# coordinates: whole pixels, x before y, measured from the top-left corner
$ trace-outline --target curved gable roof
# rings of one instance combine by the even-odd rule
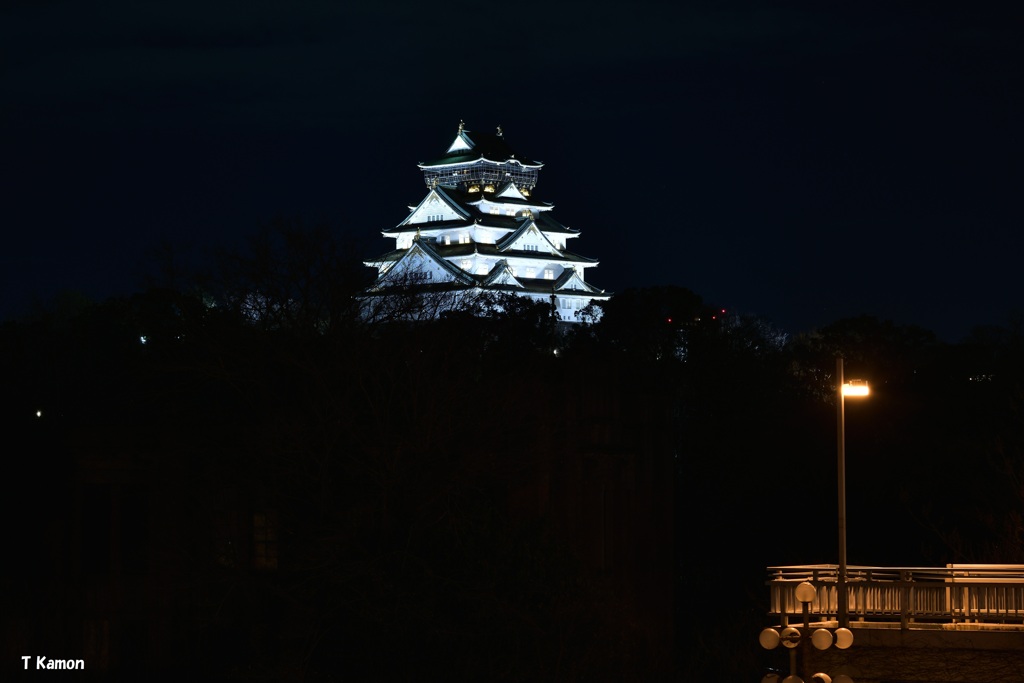
[[[512,273],[508,265],[507,261],[503,259],[497,262],[481,283],[482,286],[497,286],[504,285],[522,289],[523,285]]]
[[[466,130],[460,126],[457,136],[448,147],[444,155],[437,159],[418,164],[420,168],[469,163],[480,160],[486,160],[499,163],[516,163],[526,166],[538,168],[542,167],[543,163],[517,156],[515,152],[505,140],[502,133],[491,134]]]
[[[605,294],[604,290],[600,290],[587,283],[576,273],[574,269],[566,269],[555,282],[553,289],[557,292],[576,292],[594,295],[610,297],[610,294]]]
[[[463,217],[463,220],[467,220],[471,217],[471,212],[463,207],[461,203],[446,192],[443,187],[438,186],[430,189],[425,197],[414,207],[409,215],[400,223],[396,227],[401,227],[409,225],[414,216],[421,211],[425,204],[429,202],[432,197],[436,197],[443,203],[450,208],[457,214]]]
[[[537,227],[535,220],[530,219],[523,222],[520,227],[508,235],[496,245],[500,253],[512,249],[518,243],[523,241],[523,237],[532,231],[536,233],[544,243],[548,245],[550,252],[555,255],[561,256],[562,252],[549,240],[542,230]]]
[[[396,262],[393,266],[379,276],[372,287],[379,288],[390,280],[407,272],[423,271],[423,267],[413,266],[412,261],[420,258],[427,262],[434,269],[450,275],[453,281],[467,285],[476,285],[476,281],[472,276],[442,257],[427,243],[420,240],[415,240],[412,245]]]

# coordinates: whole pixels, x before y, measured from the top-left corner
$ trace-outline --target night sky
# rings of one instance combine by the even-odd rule
[[[1024,300],[1021,254],[1024,107],[1020,24],[1011,15],[970,3],[920,5],[915,11],[816,3],[470,2],[303,3],[109,0],[102,3],[17,1],[0,10],[0,202],[4,224],[0,266],[0,317],[14,317],[70,288],[98,300],[137,291],[160,245],[195,254],[238,242],[278,216],[328,222],[368,258],[392,247],[379,231],[399,223],[426,192],[416,164],[443,154],[463,119],[468,129],[492,132],[498,124],[519,154],[544,162],[536,197],[555,203],[555,218],[581,232],[574,249],[602,261],[587,279],[610,291],[658,285],[686,286],[712,304],[765,317],[792,334],[860,313],[924,327],[955,343],[978,324],[1006,324]]]

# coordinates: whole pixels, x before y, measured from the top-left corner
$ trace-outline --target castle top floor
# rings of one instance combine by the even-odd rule
[[[425,184],[429,187],[439,186],[463,190],[470,193],[492,193],[501,186],[512,181],[523,194],[528,196],[536,186],[542,163],[520,156],[507,144],[500,126],[494,134],[468,131],[460,121],[457,135],[441,157],[418,165],[423,172]]]

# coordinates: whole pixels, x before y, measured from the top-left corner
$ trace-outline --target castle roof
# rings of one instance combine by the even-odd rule
[[[497,133],[491,134],[466,130],[461,122],[458,133],[446,151],[440,158],[418,164],[420,168],[468,164],[479,161],[488,161],[496,163],[514,163],[533,168],[542,168],[543,163],[518,156],[505,140],[500,128]]]
[[[551,204],[547,203],[542,204],[512,197],[495,198],[448,187],[438,186],[429,190],[427,195],[419,204],[412,206],[410,215],[394,228],[382,231],[384,235],[391,236],[423,229],[445,229],[469,227],[475,224],[485,227],[516,231],[521,227],[524,218],[491,213],[481,210],[480,204],[484,201],[536,210],[532,219],[543,232],[553,234],[578,235],[579,231],[565,226],[550,215]],[[412,222],[413,216],[434,195],[457,214],[466,217],[434,221],[426,224]]]
[[[441,245],[431,245],[425,240],[417,240],[412,244],[428,248],[432,254],[444,258],[452,258],[468,256],[475,254],[483,256],[499,256],[506,257],[519,255],[537,260],[546,260],[550,262],[562,262],[586,264],[598,264],[598,259],[583,256],[567,250],[559,250],[557,254],[546,254],[533,251],[518,250],[507,248],[500,248],[496,245],[480,243]],[[410,249],[397,249],[385,253],[375,258],[364,261],[367,266],[400,261]]]

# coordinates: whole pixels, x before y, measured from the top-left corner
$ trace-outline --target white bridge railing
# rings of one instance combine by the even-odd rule
[[[850,619],[858,621],[899,622],[905,630],[913,622],[961,623],[966,622],[1024,624],[1024,565],[1000,565],[958,564],[940,568],[847,566]],[[809,605],[810,616],[819,620],[835,619],[838,613],[837,588],[838,568],[835,564],[769,567],[770,615],[777,616],[782,624],[789,624],[789,618],[802,619],[804,604],[796,599],[795,588],[807,580],[817,588],[817,595]]]

